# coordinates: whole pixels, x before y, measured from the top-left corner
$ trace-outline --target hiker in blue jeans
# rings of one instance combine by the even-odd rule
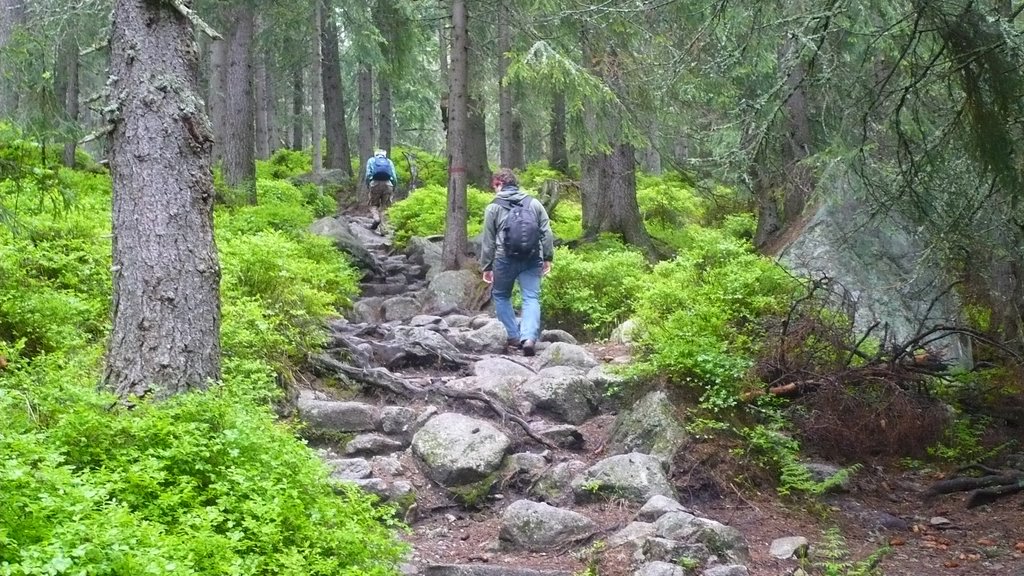
[[[553,238],[548,215],[541,202],[519,191],[517,177],[510,169],[502,169],[493,176],[492,185],[496,193],[495,200],[485,208],[480,262],[483,281],[492,285],[491,293],[497,317],[506,329],[509,347],[522,348],[524,356],[533,356],[540,331],[541,308],[540,303],[541,278],[551,270],[553,255]],[[511,300],[513,286],[518,281],[522,297],[522,321],[517,323]]]

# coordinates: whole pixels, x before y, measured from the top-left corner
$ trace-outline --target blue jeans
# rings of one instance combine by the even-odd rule
[[[502,257],[495,259],[493,266],[493,281],[491,293],[497,317],[505,327],[509,339],[524,341],[531,340],[536,342],[539,338],[541,309],[540,308],[540,299],[542,261],[539,257],[529,260],[517,260]],[[518,280],[522,298],[522,316],[521,323],[517,324],[511,300],[513,285]]]

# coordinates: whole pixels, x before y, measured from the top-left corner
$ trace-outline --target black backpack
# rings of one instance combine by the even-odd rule
[[[371,164],[372,176],[370,179],[380,181],[390,180],[390,161],[384,156],[375,156]]]
[[[497,199],[493,202],[509,210],[503,226],[504,234],[503,248],[505,256],[513,259],[524,260],[536,257],[539,249],[540,231],[537,213],[531,208],[531,200],[528,196],[521,201]]]

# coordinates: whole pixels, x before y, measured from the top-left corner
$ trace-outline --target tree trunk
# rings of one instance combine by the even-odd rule
[[[321,0],[315,0],[313,7],[312,22],[313,32],[311,46],[311,79],[310,96],[312,123],[311,131],[312,139],[312,149],[311,156],[313,173],[320,173],[323,169],[322,139],[323,127],[324,103],[322,77],[323,70],[321,45],[322,29],[321,15],[322,11],[322,4]]]
[[[660,175],[662,172],[662,166],[661,155],[657,147],[658,140],[658,122],[652,122],[648,128],[648,136],[649,144],[645,149],[642,155],[643,160],[642,165],[645,172],[655,175]]]
[[[358,143],[360,159],[364,160],[373,155],[375,138],[374,131],[374,120],[372,72],[368,66],[364,64],[360,66],[357,78],[358,102]]]
[[[267,141],[266,145],[269,155],[272,155],[278,148],[284,144],[284,139],[279,137],[280,134],[277,116],[277,99],[275,87],[274,76],[272,72],[273,66],[273,61],[268,58],[264,58],[264,78],[263,82],[265,89],[265,98],[266,102],[265,109],[266,118],[265,122],[267,127],[266,134]]]
[[[600,204],[604,213],[600,219],[604,223],[599,232],[610,232],[620,234],[627,243],[638,248],[653,260],[656,256],[656,252],[642,220],[636,197],[635,150],[632,144],[620,143],[614,146],[612,152],[608,157],[607,179],[602,188],[602,195],[607,196]]]
[[[269,111],[271,107],[268,94],[268,79],[267,63],[268,55],[264,51],[255,57],[254,81],[255,113],[255,154],[257,159],[266,160],[270,155],[270,138],[269,133],[271,120]],[[262,19],[258,19],[258,28],[263,28]]]
[[[449,98],[449,122],[447,140],[449,175],[447,197],[446,225],[442,250],[442,261],[446,270],[459,269],[466,254],[468,213],[466,189],[466,136],[468,120],[468,45],[467,30],[468,18],[465,0],[452,0],[452,41]]]
[[[378,141],[378,146],[390,155],[393,142],[393,124],[392,93],[391,84],[386,74],[378,74],[378,124],[377,122],[379,136]]]
[[[224,148],[226,140],[226,107],[225,92],[227,49],[227,42],[223,40],[215,40],[211,42],[210,53],[209,97],[207,103],[207,110],[215,136],[212,157],[214,163],[220,162],[224,157]]]
[[[225,183],[231,188],[242,192],[249,204],[256,204],[255,169],[255,108],[253,86],[253,46],[255,22],[254,7],[246,0],[239,0],[225,9],[225,21],[230,24],[225,38],[227,42],[227,57],[225,79],[225,118],[223,175]]]
[[[511,48],[511,32],[509,23],[510,11],[507,0],[503,0],[499,9],[498,24],[498,40],[497,45],[498,55],[498,64],[499,122],[499,163],[501,167],[514,168],[514,159],[512,93],[511,86],[506,78],[509,62],[508,52]]]
[[[77,37],[69,31],[60,43],[55,81],[55,95],[61,102],[64,115],[64,121],[68,123],[68,128],[65,132],[69,135],[64,145],[61,164],[72,169],[75,165],[75,154],[77,146],[79,111],[79,49]]]
[[[198,68],[192,24],[167,3],[144,0],[117,0],[112,24],[110,68],[113,94],[119,95],[119,117],[112,132],[113,226],[113,321],[104,380],[121,398],[150,396],[164,398],[193,389],[202,389],[220,377],[220,346],[219,264],[213,234],[213,187],[211,167],[212,131],[199,103]]]
[[[526,150],[524,138],[524,126],[522,120],[518,114],[514,114],[512,125],[512,157],[510,167],[516,169],[524,169],[526,166]]]
[[[779,56],[780,68],[786,76],[785,84],[789,95],[784,104],[785,116],[784,147],[783,151],[784,169],[787,178],[782,215],[784,225],[788,226],[797,221],[803,212],[814,190],[814,178],[810,168],[802,162],[810,155],[813,144],[812,139],[806,92],[804,85],[807,69],[806,64],[800,60],[799,46],[795,37],[788,37]]]
[[[10,41],[15,30],[25,23],[25,4],[28,0],[0,0],[0,52],[4,49]],[[4,80],[0,85],[0,118],[15,118],[17,110],[19,97],[17,88],[14,83]],[[14,72],[3,63],[9,59],[0,57],[0,79]]]
[[[347,131],[346,108],[340,70],[339,37],[333,10],[328,10],[325,16],[322,40],[324,60],[323,67],[324,102],[325,108],[327,149],[328,153],[326,164],[328,168],[341,170],[348,176],[353,176],[351,157]]]
[[[448,46],[447,23],[448,19],[440,18],[438,26],[438,38],[439,52],[438,50],[440,76],[439,80],[440,86],[439,92],[441,96],[439,102],[439,107],[443,129],[446,133],[448,130],[448,111],[449,107],[448,102],[449,97],[450,67],[448,55]],[[440,9],[445,11],[448,7],[445,0],[439,0]]]
[[[554,97],[552,107],[549,163],[552,169],[560,171],[564,174],[568,173],[569,166],[566,134],[567,130],[566,105],[565,93],[559,90]]]
[[[297,151],[302,151],[304,143],[304,119],[305,107],[304,72],[301,67],[297,67],[293,70],[292,83],[292,126],[291,149]]]
[[[488,161],[486,131],[486,113],[483,99],[469,95],[467,99],[467,119],[465,141],[465,163],[467,171],[467,184],[472,185],[484,190],[489,190],[492,173]]]

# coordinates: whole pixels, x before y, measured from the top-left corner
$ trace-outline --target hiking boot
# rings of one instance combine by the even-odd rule
[[[522,349],[522,342],[517,338],[508,338],[507,340],[506,347],[510,349]]]
[[[532,340],[526,340],[522,342],[522,347],[524,356],[535,356],[535,342]]]

